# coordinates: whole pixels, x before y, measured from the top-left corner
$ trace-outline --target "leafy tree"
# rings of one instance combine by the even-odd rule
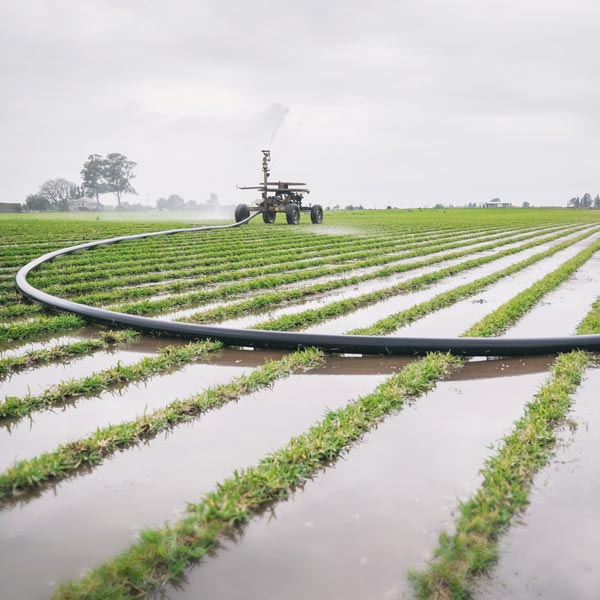
[[[568,202],[568,206],[576,208],[580,206],[580,200],[578,197],[574,197]]]
[[[47,197],[39,193],[34,194],[29,194],[26,198],[25,202],[25,206],[26,210],[31,211],[35,211],[44,212],[49,210],[51,206],[50,202]]]
[[[597,208],[600,208],[600,194],[597,194],[595,198],[594,199],[593,206]]]
[[[591,194],[587,193],[585,193],[581,200],[580,205],[583,207],[591,207],[593,202],[592,199]]]
[[[82,181],[83,179],[82,188],[85,194],[96,198],[97,205],[99,208],[99,195],[108,191],[108,187],[105,179],[106,165],[106,159],[97,154],[90,154],[81,171]]]
[[[529,202],[525,201],[522,203],[522,207],[525,208],[529,208],[531,206]]]
[[[131,184],[131,180],[135,177],[133,170],[138,164],[127,159],[127,157],[119,153],[111,153],[106,156],[104,163],[103,172],[104,182],[106,183],[108,190],[116,195],[118,205],[120,206],[121,202],[121,196],[126,193],[136,194],[137,193]]]

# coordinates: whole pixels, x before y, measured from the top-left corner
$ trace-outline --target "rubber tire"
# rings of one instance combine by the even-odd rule
[[[300,211],[298,206],[294,203],[291,203],[286,206],[286,217],[288,225],[295,225],[299,224],[300,218]]]
[[[238,204],[235,210],[235,218],[236,224],[244,220],[250,216],[250,212],[247,204]]]
[[[311,222],[314,224],[322,224],[323,220],[323,210],[321,206],[319,205],[313,205],[311,208]]]
[[[274,224],[275,222],[276,217],[276,213],[273,209],[268,209],[262,212],[263,223],[267,224]]]

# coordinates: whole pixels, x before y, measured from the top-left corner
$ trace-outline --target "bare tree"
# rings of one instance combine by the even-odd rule
[[[68,210],[68,200],[71,198],[72,190],[75,186],[75,184],[63,178],[58,178],[54,179],[48,180],[41,185],[38,194],[46,198],[50,204],[61,210]]]

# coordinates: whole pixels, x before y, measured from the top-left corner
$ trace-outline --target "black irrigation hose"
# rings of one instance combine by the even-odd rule
[[[27,280],[27,275],[38,266],[57,257],[103,245],[157,236],[236,227],[246,223],[259,214],[258,212],[239,223],[228,225],[195,227],[123,236],[81,244],[48,253],[28,263],[19,270],[16,277],[16,286],[27,296],[58,311],[73,313],[93,322],[136,329],[144,332],[191,339],[210,339],[222,341],[226,345],[257,348],[295,350],[306,347],[316,347],[331,353],[403,355],[421,355],[431,352],[449,352],[465,356],[514,356],[551,354],[576,350],[600,351],[600,335],[590,335],[544,338],[417,338],[347,335],[313,334],[205,326],[131,315],[93,307],[52,296],[32,286]]]

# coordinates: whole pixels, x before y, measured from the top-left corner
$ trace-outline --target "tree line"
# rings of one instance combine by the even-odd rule
[[[600,194],[597,194],[593,200],[591,194],[585,193],[581,198],[577,197],[574,197],[570,199],[567,206],[570,207],[578,208],[580,207],[587,208],[591,207],[600,208]]]
[[[81,171],[82,183],[78,185],[63,178],[50,179],[41,184],[37,192],[28,195],[25,200],[25,209],[31,211],[48,211],[52,210],[65,211],[69,209],[69,201],[85,198],[95,199],[97,208],[100,208],[100,195],[107,193],[114,193],[120,208],[122,195],[129,193],[137,194],[130,181],[135,177],[134,168],[138,165],[120,153],[110,153],[105,156],[97,154],[90,154]]]

